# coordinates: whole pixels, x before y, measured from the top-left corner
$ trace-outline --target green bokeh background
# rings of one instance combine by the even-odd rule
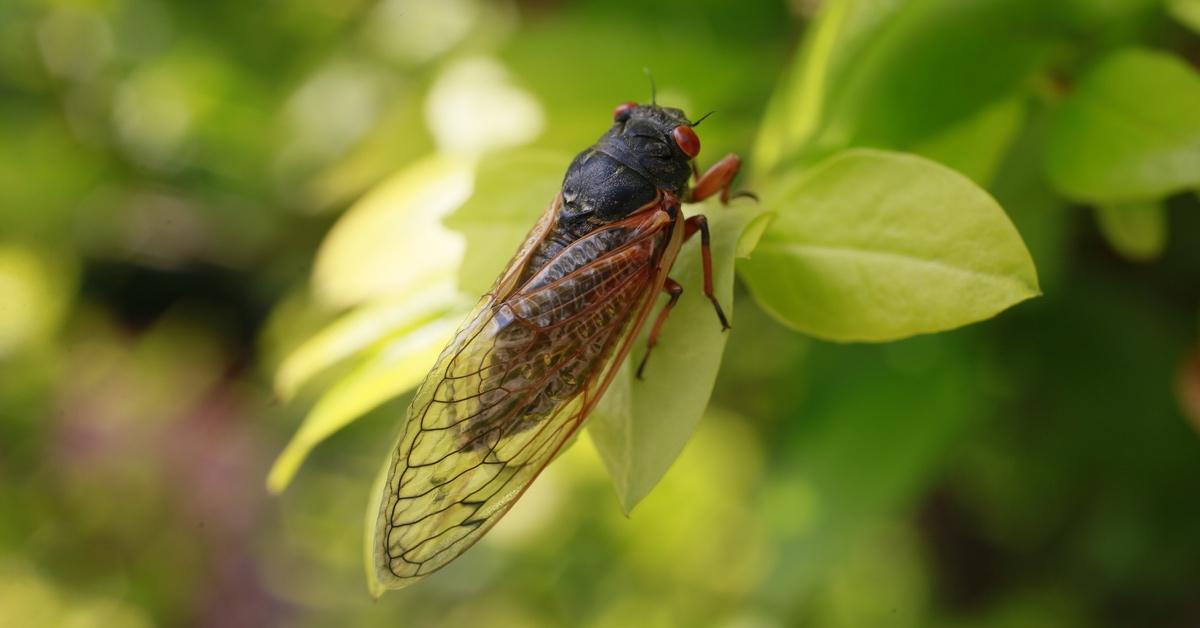
[[[847,145],[910,150],[945,160],[985,185],[1009,212],[1037,262],[1044,296],[971,328],[881,345],[840,345],[809,339],[771,320],[740,287],[731,337],[709,413],[664,482],[627,518],[622,515],[599,458],[584,439],[554,464],[498,529],[454,565],[414,587],[371,601],[362,582],[361,535],[368,486],[405,405],[397,398],[321,445],[283,496],[268,496],[263,478],[313,399],[278,403],[270,384],[281,358],[342,310],[314,296],[309,282],[319,244],[343,211],[387,176],[431,153],[482,150],[473,140],[490,132],[469,79],[481,72],[515,93],[530,117],[505,140],[506,119],[489,121],[498,141],[574,152],[594,141],[617,102],[647,97],[643,67],[654,69],[661,102],[720,112],[701,128],[706,157],[736,151],[750,156],[748,186],[767,176],[751,154],[778,126],[759,127],[822,2],[380,0],[321,1],[11,0],[0,5],[0,624],[39,626],[426,626],[1020,627],[1200,626],[1200,366],[1196,366],[1200,278],[1200,203],[1192,190],[1165,198],[1166,245],[1148,260],[1120,255],[1098,226],[1092,209],[1054,194],[1041,167],[1046,130],[1078,76],[1109,50],[1134,45],[1172,52],[1196,66],[1200,40],[1170,16],[1200,15],[1187,0],[1037,3],[1027,0],[877,2],[881,7],[911,4],[897,33],[867,37],[830,65],[831,105],[806,149],[781,168],[798,168]],[[1019,123],[982,124],[978,137],[1005,136],[992,160],[944,134],[1014,101]]]

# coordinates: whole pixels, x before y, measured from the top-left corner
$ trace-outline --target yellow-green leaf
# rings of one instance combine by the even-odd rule
[[[507,153],[488,156],[481,161],[476,174],[474,192],[468,201],[445,219],[446,226],[465,236],[468,244],[458,276],[459,286],[464,293],[475,295],[484,293],[492,284],[504,266],[512,257],[538,218],[552,204],[572,156],[556,151],[523,149]]]
[[[742,274],[755,298],[778,319],[795,328],[823,338],[845,341],[882,341],[954,328],[990,317],[1016,303],[1039,294],[1035,266],[1020,237],[1000,206],[983,190],[959,173],[914,155],[859,149],[837,154],[801,176],[763,191],[764,205],[778,212],[752,256],[741,264]]]
[[[1058,190],[1074,200],[1099,204],[1116,204],[1158,200],[1169,194],[1200,186],[1200,75],[1182,59],[1167,53],[1138,49],[1128,49],[1109,55],[1081,79],[1053,117],[1044,160],[1048,177]]]
[[[458,294],[451,281],[443,279],[421,290],[371,303],[351,311],[323,329],[303,343],[283,360],[276,374],[275,387],[278,395],[284,400],[290,400],[298,390],[318,374],[388,337],[396,337],[407,333],[433,318],[445,313],[459,303]]]
[[[272,492],[280,492],[285,489],[301,464],[313,447],[346,425],[383,403],[406,392],[417,385],[435,361],[437,356],[449,339],[464,313],[460,310],[439,318],[384,345],[368,360],[328,388],[315,404],[274,464],[268,476],[267,485]]]
[[[464,245],[461,237],[442,226],[441,219],[468,199],[472,185],[472,164],[468,161],[446,157],[432,157],[414,164],[382,184],[351,208],[335,225],[321,246],[316,259],[313,280],[314,293],[321,302],[338,307],[350,306],[383,296],[399,295],[442,279],[452,279],[462,258]]]
[[[757,246],[763,234],[769,226],[775,216],[775,212],[765,211],[749,221],[738,240],[735,255],[739,258],[745,258],[749,257]]]

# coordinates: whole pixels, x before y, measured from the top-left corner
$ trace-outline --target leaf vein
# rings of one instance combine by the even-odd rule
[[[765,242],[760,245],[760,249],[779,250],[804,255],[832,257],[866,257],[921,266],[927,266],[953,274],[961,274],[991,280],[1000,280],[1006,282],[1016,282],[1028,288],[1027,282],[1020,278],[1000,273],[995,273],[949,264],[942,260],[919,257],[899,252],[868,249],[853,246],[797,242]]]

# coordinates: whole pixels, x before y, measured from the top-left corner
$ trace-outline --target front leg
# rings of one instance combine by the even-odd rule
[[[727,203],[730,199],[731,183],[741,169],[741,158],[735,154],[728,154],[713,165],[702,175],[698,175],[695,185],[690,189],[685,197],[686,202],[693,203],[702,201],[719,192],[722,203]],[[747,192],[741,192],[737,196],[754,196]],[[693,160],[693,171],[695,172],[695,165]]]

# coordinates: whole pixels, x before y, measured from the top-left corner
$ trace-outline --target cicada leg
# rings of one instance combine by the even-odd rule
[[[663,289],[669,296],[669,301],[659,313],[649,333],[646,352],[643,356],[636,371],[636,375],[639,380],[643,378],[643,372],[649,356],[657,342],[661,329],[671,310],[676,304],[683,292],[682,286],[674,280],[668,277],[664,282]]]
[[[684,240],[686,241],[699,232],[701,237],[701,248],[704,294],[712,303],[722,327],[723,332],[731,327],[714,291],[712,265],[710,246],[710,234],[707,220],[704,215],[695,215],[685,220]]]
[[[696,169],[694,161],[692,163],[693,172],[696,176],[696,183],[689,191],[685,199],[689,203],[700,202],[719,192],[722,203],[728,203],[731,197],[731,189],[732,182],[740,170],[741,166],[741,158],[735,154],[729,154],[722,158],[701,175]],[[757,200],[756,196],[750,192],[742,191],[732,195],[734,197],[746,196]]]
[[[724,332],[731,328],[723,309],[715,295],[714,288],[710,244],[710,234],[706,217],[701,214],[685,219],[684,241],[699,233],[701,237],[701,249],[703,276],[703,292],[713,305]],[[643,378],[644,369],[651,351],[657,343],[660,332],[670,312],[682,294],[683,288],[679,283],[668,277],[664,283],[663,289],[669,296],[668,302],[659,313],[650,331],[647,344],[647,349],[637,368],[636,375],[639,380]]]
[[[741,159],[735,154],[729,154],[711,167],[702,175],[697,174],[695,162],[691,162],[693,173],[697,175],[696,185],[689,190],[686,198],[687,202],[700,202],[720,192],[722,202],[727,203],[731,197],[730,191],[731,185],[741,166]],[[705,215],[695,215],[685,220],[684,241],[700,232],[703,276],[703,292],[713,305],[723,331],[732,328],[715,294],[711,255],[710,232]],[[637,378],[641,380],[649,356],[658,339],[662,327],[682,293],[682,285],[667,277],[662,289],[670,295],[669,301],[659,313],[649,335],[646,352],[639,364],[636,373]],[[751,192],[739,192],[733,196],[748,196],[757,199]]]

